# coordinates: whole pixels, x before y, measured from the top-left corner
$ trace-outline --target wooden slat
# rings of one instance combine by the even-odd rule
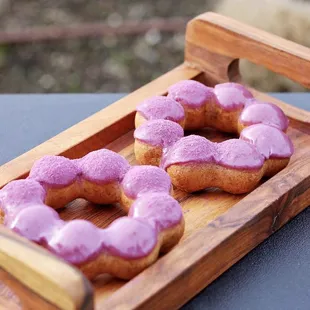
[[[281,74],[310,89],[310,49],[277,36],[244,24],[235,20],[215,13],[210,12],[198,16],[188,23],[186,37],[186,61],[194,65],[200,66],[202,69],[217,73],[223,77],[227,76],[230,64],[236,59],[246,59],[256,64],[261,65],[279,74]]]
[[[93,309],[93,291],[90,284],[80,271],[57,259],[47,251],[42,248],[11,232],[3,226],[0,226],[0,278],[3,283],[10,285],[16,294],[21,298],[22,304],[25,309],[33,309],[34,305],[39,309],[74,309]]]

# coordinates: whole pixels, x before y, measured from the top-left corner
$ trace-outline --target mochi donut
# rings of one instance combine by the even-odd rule
[[[230,193],[237,194],[247,193],[255,188],[264,176],[271,177],[286,167],[294,151],[292,142],[286,133],[290,121],[279,107],[271,103],[259,101],[242,85],[235,83],[227,83],[219,84],[212,88],[206,86],[196,81],[184,80],[169,87],[167,97],[181,104],[184,110],[185,118],[184,125],[167,118],[153,120],[150,111],[147,122],[136,122],[134,150],[137,162],[143,165],[153,165],[161,167],[168,173],[174,186],[186,192],[194,192],[210,187],[217,187]],[[240,134],[240,138],[228,140],[220,143],[214,143],[202,137],[193,134],[185,136],[184,130],[198,129],[209,127],[227,132]],[[155,102],[149,99],[148,112]],[[164,107],[167,111],[165,115],[169,114],[169,108],[168,104]],[[142,109],[139,104],[137,110]]]
[[[55,255],[76,266],[91,280],[104,272],[123,279],[130,279],[155,262],[161,252],[167,252],[178,243],[184,232],[184,220],[181,206],[171,195],[172,185],[168,174],[163,170],[154,166],[130,166],[126,159],[118,154],[106,149],[102,149],[90,153],[79,159],[71,160],[61,156],[44,156],[33,165],[28,178],[10,182],[0,190],[0,221],[7,227],[22,236],[42,246]],[[63,207],[74,198],[84,198],[94,203],[107,204],[114,202],[119,203],[129,215],[118,218],[105,229],[100,229],[90,222],[83,220],[62,221],[55,209]]]

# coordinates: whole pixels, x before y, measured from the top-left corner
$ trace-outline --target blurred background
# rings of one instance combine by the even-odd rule
[[[206,11],[215,11],[234,18],[306,46],[310,47],[310,1],[302,0],[189,0],[87,0],[0,0],[0,93],[56,93],[101,92],[130,92],[173,68],[181,63],[183,59],[185,26],[188,20]],[[258,67],[246,61],[241,61],[241,72],[247,83],[263,91],[279,91],[283,92],[306,91],[302,87],[285,78],[275,75],[264,68]]]

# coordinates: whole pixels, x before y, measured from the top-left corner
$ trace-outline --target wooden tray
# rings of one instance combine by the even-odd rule
[[[303,111],[253,90],[257,97],[271,101],[280,106],[290,118],[290,126],[288,132],[294,143],[296,151],[288,167],[247,195],[233,195],[211,189],[191,196],[179,191],[175,193],[184,210],[186,223],[186,232],[180,244],[135,278],[127,283],[105,275],[90,284],[79,271],[51,255],[46,251],[0,226],[0,278],[16,295],[2,286],[0,302],[6,309],[14,309],[22,306],[26,309],[90,309],[94,307],[101,309],[171,309],[180,307],[260,243],[310,204],[310,113]],[[185,60],[183,64],[110,106],[8,163],[0,167],[0,187],[14,179],[25,177],[35,160],[46,154],[61,154],[71,158],[80,157],[93,150],[106,147],[124,155],[131,163],[135,163],[133,148],[134,110],[137,104],[151,95],[166,93],[167,87],[182,79],[195,79],[212,86],[217,83],[231,80],[240,82],[237,59],[245,58],[286,76],[309,88],[310,82],[310,50],[303,47],[213,13],[206,13],[192,20],[187,26],[186,37]],[[60,213],[63,219],[83,218],[90,220],[100,227],[105,227],[116,218],[124,214],[119,208],[110,206],[96,206],[78,199]],[[200,134],[217,141],[228,139],[227,135],[204,129]]]

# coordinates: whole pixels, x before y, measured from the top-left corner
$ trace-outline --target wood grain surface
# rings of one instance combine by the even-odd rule
[[[288,166],[270,180],[265,179],[253,192],[246,195],[232,195],[216,189],[209,189],[190,195],[180,191],[175,191],[175,197],[181,203],[185,218],[185,233],[180,243],[171,251],[131,281],[125,282],[106,275],[97,278],[92,284],[94,291],[94,305],[96,309],[173,309],[178,308],[200,291],[236,262],[310,204],[310,113],[298,109],[266,95],[253,90],[257,97],[274,103],[281,107],[291,120],[288,134],[293,141],[296,150]],[[300,68],[310,71],[308,50],[269,35],[212,13],[208,13],[198,17],[188,24],[186,39],[185,63],[177,68],[82,122],[5,165],[0,168],[0,187],[12,180],[26,175],[34,161],[45,154],[62,154],[71,158],[80,157],[92,150],[105,147],[124,155],[131,164],[135,164],[133,149],[133,120],[135,107],[142,99],[157,94],[165,94],[170,85],[182,79],[196,79],[210,85],[229,80],[233,76],[240,81],[240,75],[234,59],[246,57],[289,77],[305,85],[309,85],[309,79]],[[91,292],[78,272],[50,255],[2,227],[0,231],[0,266],[5,271],[0,271],[0,275],[12,289],[13,293],[10,295],[7,288],[0,288],[0,305],[7,303],[17,307],[34,294],[42,305],[57,306],[56,295],[61,296],[60,302],[63,307],[73,301],[75,308],[85,309],[83,302],[91,299]],[[100,227],[105,227],[117,218],[125,214],[118,206],[100,206],[78,199],[60,211],[61,217],[66,220],[81,218],[89,220]],[[233,137],[210,129],[205,129],[195,133],[200,134],[213,141],[222,141]],[[39,278],[44,289],[40,291]]]

